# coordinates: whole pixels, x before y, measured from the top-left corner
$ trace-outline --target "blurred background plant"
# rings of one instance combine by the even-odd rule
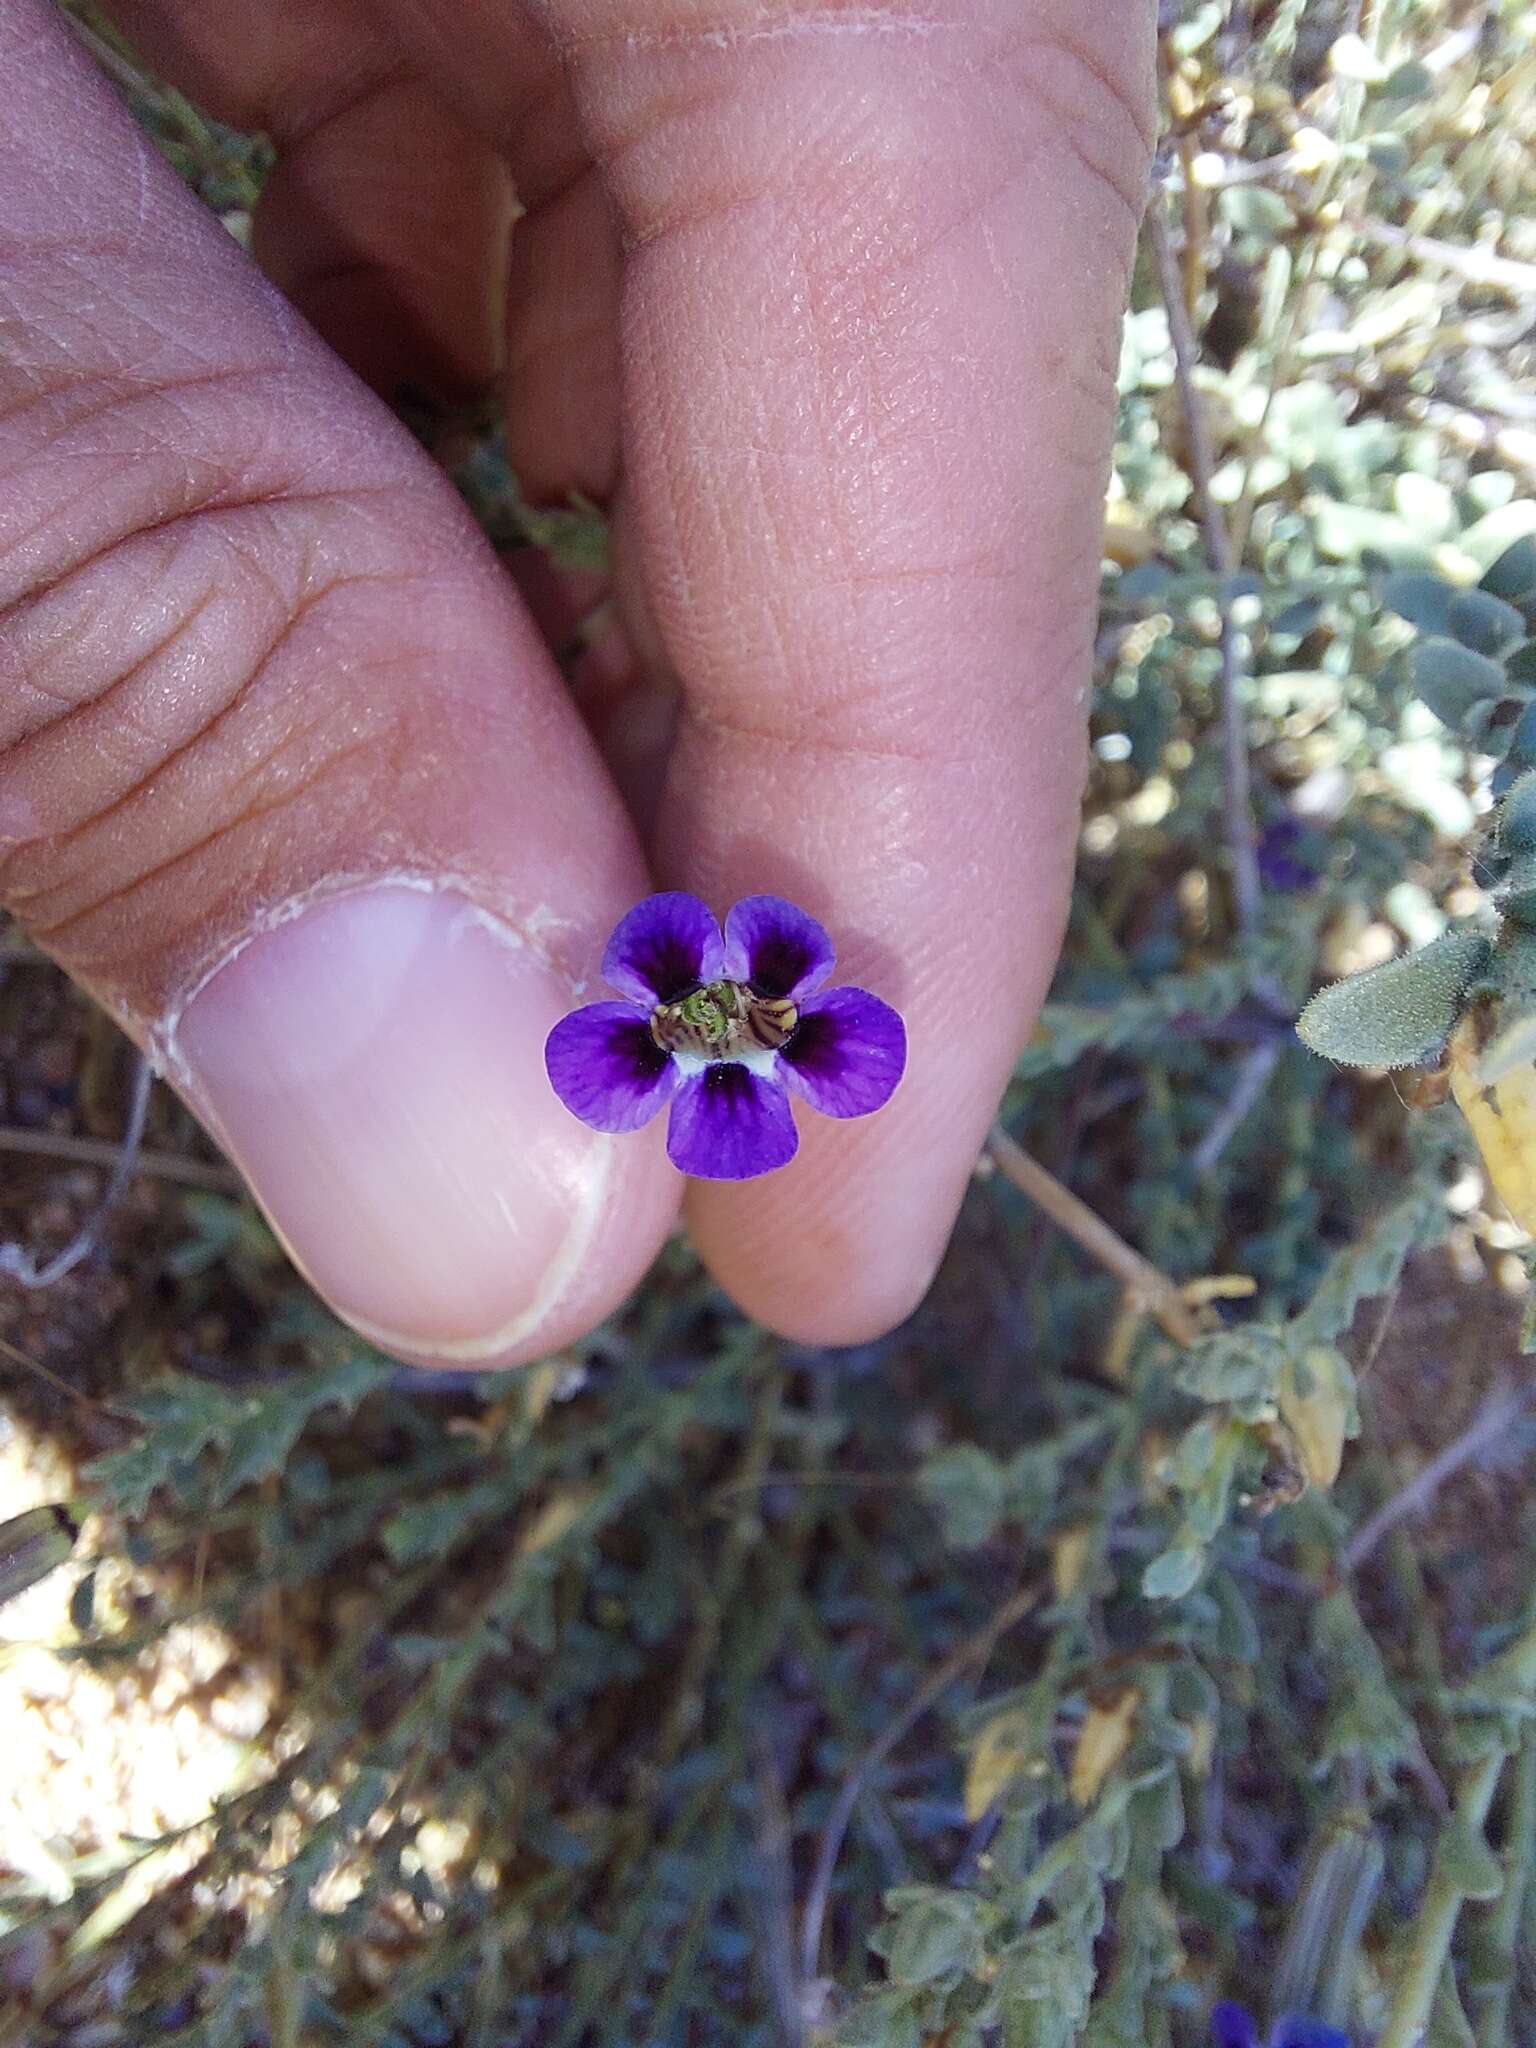
[[[1436,1046],[1354,1047],[1379,1066],[1349,1073],[1298,1044],[1293,1020],[1316,985],[1490,923],[1485,884],[1512,881],[1484,814],[1536,676],[1536,17],[1512,0],[1185,0],[1163,7],[1164,143],[1125,340],[1079,884],[1061,972],[928,1305],[888,1341],[834,1356],[777,1343],[734,1316],[677,1242],[627,1309],[580,1348],[513,1377],[424,1376],[369,1355],[315,1307],[186,1115],[159,1092],[109,1214],[95,1214],[136,1099],[120,1043],[18,934],[0,940],[0,1237],[14,1244],[0,1290],[0,2045],[349,2044],[1130,2048],[1201,2041],[1212,1999],[1309,2014],[1394,2047],[1536,2040],[1536,1494],[1527,1483],[1536,1427],[1519,1343],[1527,1240],[1487,1189],[1465,1122],[1386,1069]],[[208,123],[82,9],[98,53],[175,165],[240,235],[267,164],[263,144]],[[499,546],[592,563],[604,541],[590,508],[529,520],[491,433],[419,418]]]

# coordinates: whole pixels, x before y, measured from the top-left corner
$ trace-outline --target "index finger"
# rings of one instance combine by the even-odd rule
[[[660,873],[718,907],[764,889],[798,900],[835,935],[843,978],[895,1002],[909,1025],[908,1075],[888,1109],[856,1124],[804,1119],[798,1158],[762,1181],[691,1189],[690,1225],[716,1275],[754,1315],[809,1342],[858,1342],[899,1321],[927,1289],[995,1104],[1049,979],[1064,917],[1075,833],[1119,321],[1149,167],[1154,8],[1056,0],[945,0],[922,9],[670,4],[653,28],[633,0],[560,0],[555,11],[582,110],[628,236],[622,326],[626,501],[656,633],[687,707],[661,810]]]

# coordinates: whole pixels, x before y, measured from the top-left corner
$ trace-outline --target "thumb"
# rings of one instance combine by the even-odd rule
[[[549,1093],[539,1051],[584,962],[644,884],[631,835],[548,659],[450,488],[161,165],[43,0],[17,0],[0,13],[0,73],[13,82],[0,148],[0,837],[0,900],[145,1045],[241,1167],[293,1256],[340,1311],[387,1347],[414,1358],[514,1363],[588,1328],[638,1276],[670,1222],[675,1185],[653,1135],[619,1145],[574,1123]]]

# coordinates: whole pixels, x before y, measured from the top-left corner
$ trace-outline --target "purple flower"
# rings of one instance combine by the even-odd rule
[[[625,1000],[587,1005],[557,1023],[546,1044],[546,1066],[555,1092],[577,1117],[599,1131],[638,1130],[671,1101],[667,1151],[675,1166],[694,1176],[739,1181],[777,1168],[791,1160],[799,1142],[787,1097],[792,1092],[829,1117],[859,1117],[884,1106],[902,1077],[906,1031],[895,1010],[858,988],[823,989],[834,967],[834,951],[824,928],[797,907],[773,895],[755,895],[735,904],[722,931],[704,902],[681,891],[647,897],[618,924],[603,956],[602,977]]]
[[[1252,2016],[1236,2003],[1221,2002],[1211,2012],[1211,2035],[1216,2048],[1351,2048],[1347,2034],[1320,2021],[1299,2015],[1283,2016],[1276,2024],[1266,2042]]]

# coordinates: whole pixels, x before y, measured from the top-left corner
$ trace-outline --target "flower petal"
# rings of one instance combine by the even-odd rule
[[[678,999],[696,986],[722,977],[724,946],[717,921],[704,903],[686,892],[663,892],[644,899],[621,920],[607,945],[601,968],[603,979],[622,994],[648,1007]]]
[[[865,990],[844,986],[817,997],[801,1007],[798,1028],[779,1056],[786,1084],[824,1115],[844,1118],[865,1115],[885,1105],[902,1077],[906,1056],[905,1025],[895,1010]]]
[[[1288,2015],[1279,2020],[1272,2034],[1271,2048],[1351,2048],[1347,2034],[1316,2019],[1299,2015]]]
[[[1210,2017],[1211,2038],[1216,2048],[1261,2048],[1260,2036],[1256,2023],[1246,2010],[1233,2002],[1222,2001],[1213,2008]]]
[[[750,983],[757,992],[770,997],[798,999],[820,988],[828,979],[835,963],[834,947],[822,926],[794,904],[773,895],[761,894],[742,899],[728,913],[725,928],[725,973],[732,979]]]
[[[614,1002],[588,1005],[563,1018],[550,1033],[545,1046],[546,1068],[553,1088],[567,1108],[590,1127],[610,1133],[634,1130],[649,1122],[675,1090],[679,1076],[670,1056],[653,1041],[646,1016],[630,1004]]]
[[[732,1180],[748,1179],[785,1165],[797,1150],[798,1138],[787,1097],[777,1081],[767,1079],[740,1062],[717,1062],[683,1081],[676,1094],[669,1123],[668,1151],[674,1165],[684,1172],[701,1178]]]

